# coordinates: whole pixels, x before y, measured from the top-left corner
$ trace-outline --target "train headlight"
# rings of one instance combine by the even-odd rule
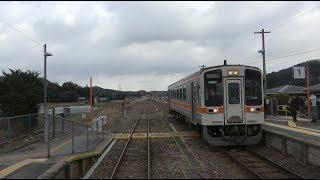
[[[217,108],[213,109],[214,114],[215,113],[218,113],[220,111],[218,110],[220,109]]]
[[[251,112],[255,112],[255,108],[251,108],[250,110]]]
[[[239,75],[239,71],[237,70],[230,70],[228,73],[228,75],[233,76],[238,76]]]

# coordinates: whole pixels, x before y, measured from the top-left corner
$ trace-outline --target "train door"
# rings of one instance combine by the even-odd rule
[[[192,81],[191,86],[191,111],[192,115],[191,113],[191,118],[192,122],[195,122],[196,104],[196,91],[194,83]]]
[[[243,95],[242,97],[243,91],[242,87],[243,81],[243,80],[239,78],[235,79],[225,79],[225,109],[226,107],[225,114],[225,124],[236,124],[243,123]]]

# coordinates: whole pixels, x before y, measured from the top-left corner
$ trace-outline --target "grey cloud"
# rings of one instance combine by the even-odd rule
[[[17,27],[24,23],[31,26],[26,33],[32,34],[34,39],[48,43],[48,50],[55,55],[48,58],[48,70],[49,80],[61,82],[72,80],[84,85],[90,75],[97,78],[101,86],[108,88],[112,87],[117,88],[120,80],[123,87],[129,90],[136,90],[140,88],[165,90],[168,84],[198,69],[200,65],[214,66],[222,64],[225,58],[232,64],[243,64],[262,59],[257,52],[261,47],[261,37],[252,33],[263,27],[273,33],[266,36],[267,57],[273,57],[301,50],[317,48],[316,42],[320,40],[316,35],[318,26],[311,20],[301,20],[311,26],[308,31],[298,23],[289,23],[276,29],[272,28],[282,20],[294,16],[297,10],[309,4],[304,2],[215,2],[210,6],[204,2],[204,4],[178,2],[44,2],[20,3],[0,2],[0,16]],[[0,23],[0,57],[1,69],[14,68],[31,69],[42,72],[43,64],[41,52],[41,47],[32,46],[32,42]],[[316,57],[318,54],[311,54],[303,57],[292,57],[291,61],[286,60],[278,64],[274,62],[267,65],[268,73],[289,66],[306,58]],[[9,34],[7,38],[1,39],[1,33]],[[260,67],[262,63],[250,64]],[[154,83],[155,78],[159,78],[158,83]],[[296,28],[299,32],[291,30]]]

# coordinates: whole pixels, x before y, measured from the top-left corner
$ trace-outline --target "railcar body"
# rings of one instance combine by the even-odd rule
[[[257,144],[261,139],[262,134],[260,125],[264,123],[264,116],[263,81],[261,70],[255,67],[240,65],[223,65],[213,67],[203,68],[196,72],[172,84],[168,87],[170,112],[183,117],[187,121],[195,125],[202,127],[203,138],[212,145],[218,146],[239,145],[250,145]]]

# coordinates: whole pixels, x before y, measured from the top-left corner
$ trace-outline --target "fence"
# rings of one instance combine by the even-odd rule
[[[289,106],[287,105],[278,105],[278,115],[287,116],[291,116],[291,112]],[[308,119],[308,115],[307,117],[306,112],[300,110],[297,112],[297,116],[299,117]]]
[[[80,122],[82,119],[82,113],[70,114],[67,116],[61,112],[57,112],[54,110],[48,110],[48,130],[50,150],[50,155],[60,155],[80,152],[89,151],[97,145],[104,137],[104,131],[105,129],[104,124],[106,124],[106,118],[101,118],[97,119],[89,123]],[[43,134],[44,130],[44,113],[40,113],[36,114],[32,114],[12,117],[0,118],[0,145],[13,141],[17,139],[35,135],[36,134]]]
[[[14,116],[12,117],[0,118],[0,145],[7,143],[13,140],[27,136],[31,136],[35,134],[41,133],[43,132],[44,122],[44,114],[27,114],[29,115]]]
[[[65,118],[60,115],[50,114],[48,115],[49,125],[48,127],[49,131],[50,153],[51,156],[60,155],[71,154],[80,152],[89,151],[97,145],[104,137],[104,132],[105,128],[103,124],[104,124],[105,119],[101,118],[95,120],[89,123],[85,123],[73,120],[69,120],[75,118]],[[62,148],[56,148],[60,146]]]

